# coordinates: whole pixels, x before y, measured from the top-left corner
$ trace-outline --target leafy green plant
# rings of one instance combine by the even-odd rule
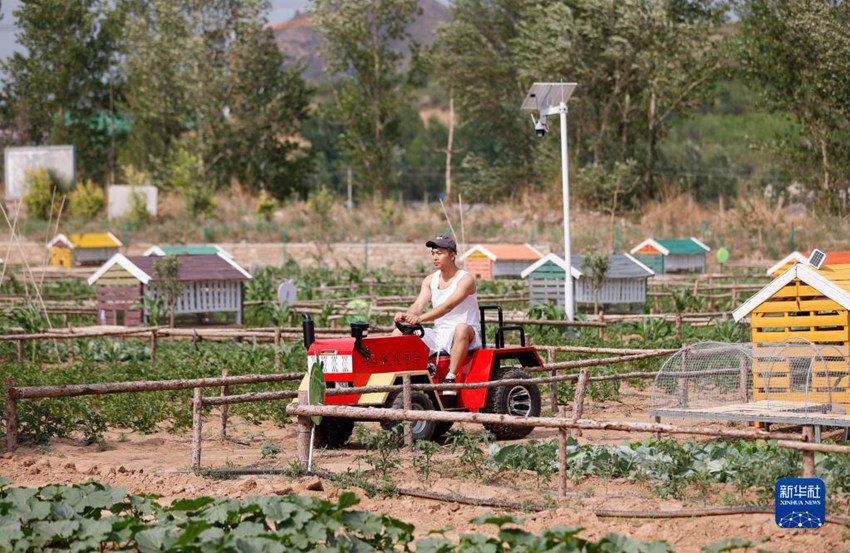
[[[531,441],[526,444],[512,444],[503,447],[497,444],[491,444],[489,449],[490,455],[489,465],[510,468],[516,470],[529,470],[535,473],[538,488],[552,476],[558,469],[557,460],[558,456],[557,443],[553,441],[543,442]]]
[[[331,215],[331,211],[335,201],[333,193],[326,185],[322,185],[318,190],[310,194],[308,201],[308,207],[313,214],[323,221],[328,221]]]
[[[131,223],[136,226],[148,223],[150,218],[150,213],[147,206],[147,195],[133,188],[131,193],[129,210],[126,215],[126,219]]]
[[[670,322],[660,318],[646,317],[632,323],[632,331],[639,335],[644,342],[652,344],[660,342],[673,334],[673,328]]]
[[[29,215],[47,221],[58,219],[63,209],[66,197],[63,191],[63,185],[57,175],[43,166],[26,172],[24,176],[24,180],[28,191],[21,197]]]
[[[179,267],[179,261],[177,257],[172,255],[167,255],[153,262],[153,271],[155,282],[154,292],[156,296],[161,298],[168,310],[169,316],[169,326],[174,327],[175,315],[177,301],[183,290],[182,282],[178,279]]]
[[[101,188],[95,184],[92,180],[88,179],[83,184],[78,184],[74,191],[70,195],[70,202],[71,212],[74,216],[86,219],[91,219],[98,215],[106,207],[106,198],[105,194]]]
[[[459,450],[460,452],[457,459],[461,467],[476,478],[480,478],[484,473],[487,459],[485,451],[482,447],[486,448],[495,441],[492,434],[486,431],[481,433],[453,432],[450,436],[448,441],[450,448],[451,454],[455,456]]]
[[[667,286],[666,290],[672,300],[674,311],[680,314],[687,312],[698,312],[703,309],[705,301],[703,297],[696,295],[690,288],[676,289]]]
[[[104,435],[107,429],[107,422],[105,417],[100,413],[95,410],[90,408],[88,415],[83,421],[82,428],[83,436],[83,440],[86,445],[104,442]]]
[[[257,496],[245,499],[202,497],[176,500],[166,507],[158,504],[153,496],[130,495],[123,489],[92,482],[70,486],[52,485],[36,489],[9,487],[10,479],[0,479],[0,516],[4,522],[0,536],[0,551],[50,550],[227,551],[414,551],[448,552],[503,551],[562,551],[566,553],[621,551],[659,553],[672,550],[661,541],[645,544],[611,533],[596,543],[579,538],[580,528],[558,528],[544,531],[539,536],[511,526],[521,525],[524,521],[510,516],[483,516],[471,521],[478,525],[496,525],[499,530],[497,535],[463,534],[456,542],[443,537],[432,537],[414,541],[415,526],[386,515],[352,510],[360,501],[354,493],[342,492],[336,502],[305,496]]]
[[[434,457],[441,449],[439,445],[430,440],[419,440],[414,443],[414,448],[417,454],[414,458],[413,462],[415,470],[422,476],[426,484],[430,484],[432,473],[434,466]]]
[[[255,211],[258,216],[263,220],[267,222],[271,221],[277,206],[277,201],[265,191],[262,191],[259,198]]]
[[[261,445],[261,457],[265,459],[266,458],[276,459],[280,454],[282,450],[278,444],[271,442],[263,442]]]
[[[265,267],[260,267],[254,274],[252,279],[247,282],[245,289],[246,301],[254,301],[273,302],[276,300],[275,295],[275,288],[273,280],[274,276],[271,268]]]
[[[399,444],[399,437],[397,433],[391,430],[382,429],[371,431],[362,427],[357,427],[356,434],[359,442],[365,446],[370,453],[368,455],[358,456],[375,469],[385,481],[391,480],[390,471],[400,467],[400,462],[398,458]]]
[[[599,295],[609,268],[609,261],[607,253],[603,251],[593,251],[586,254],[582,263],[582,270],[588,273],[594,296],[594,313],[598,313]]]
[[[722,342],[739,343],[748,341],[748,334],[747,327],[730,318],[731,319],[725,319],[715,322],[712,334],[713,339]]]
[[[164,319],[168,312],[167,307],[165,304],[164,298],[156,294],[155,295],[145,290],[143,299],[145,312],[147,313],[147,323],[154,326],[158,326]]]
[[[180,147],[168,169],[168,178],[171,185],[181,191],[185,201],[188,212],[195,219],[203,218],[215,211],[216,205],[213,196],[212,184],[206,181],[201,157],[189,152],[187,149]]]

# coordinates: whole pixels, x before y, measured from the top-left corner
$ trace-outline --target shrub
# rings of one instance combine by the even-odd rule
[[[262,191],[256,208],[256,214],[267,222],[271,222],[277,203],[266,191]]]
[[[127,219],[132,223],[147,223],[150,215],[147,208],[147,196],[144,194],[133,189],[130,201],[130,208],[127,214]]]
[[[102,189],[89,179],[85,183],[79,184],[70,196],[70,201],[71,213],[75,216],[86,219],[91,219],[98,215],[104,208],[106,204],[106,198]]]
[[[26,172],[24,179],[28,189],[22,200],[30,216],[38,218],[46,221],[59,218],[66,198],[62,191],[59,178],[51,171],[44,167],[35,169]]]
[[[169,167],[169,180],[172,186],[182,191],[187,210],[196,219],[210,214],[215,211],[216,206],[213,197],[213,189],[204,179],[204,173],[201,158],[184,149],[180,148]]]
[[[137,169],[132,165],[127,165],[123,167],[124,178],[127,184],[133,186],[141,186],[149,184],[150,180],[148,176],[144,171]]]
[[[335,199],[333,193],[326,185],[322,185],[315,193],[310,194],[308,201],[308,206],[313,214],[315,214],[320,220],[325,221],[330,220],[332,208],[335,202]]]

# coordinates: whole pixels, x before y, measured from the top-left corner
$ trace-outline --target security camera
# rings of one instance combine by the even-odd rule
[[[544,138],[548,130],[548,120],[545,115],[541,115],[539,119],[535,120],[534,116],[535,115],[531,114],[531,118],[534,123],[536,135],[540,138]]]

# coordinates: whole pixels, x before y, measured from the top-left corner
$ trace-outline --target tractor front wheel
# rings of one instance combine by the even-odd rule
[[[436,422],[432,421],[410,421],[412,428],[414,441],[419,440],[430,440],[434,435]],[[432,402],[428,395],[421,391],[413,391],[411,394],[411,402],[412,410],[433,411],[434,407]],[[387,404],[389,408],[403,410],[404,406],[403,396],[400,392],[392,395],[388,399]],[[381,421],[382,428],[395,431],[400,435],[403,434],[403,421]]]
[[[354,420],[346,418],[323,417],[321,424],[314,426],[314,447],[324,447],[332,449],[337,449],[343,446],[351,436],[354,428]]]
[[[536,417],[540,415],[541,407],[541,399],[539,390],[536,384],[513,384],[489,389],[486,412],[491,413],[525,417]],[[497,439],[518,439],[526,436],[532,431],[533,427],[512,426],[496,424],[484,424],[485,428],[494,434]],[[516,368],[500,368],[493,371],[492,381],[502,380],[531,379],[530,375],[522,369]]]

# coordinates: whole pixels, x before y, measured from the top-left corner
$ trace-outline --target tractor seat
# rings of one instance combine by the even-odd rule
[[[443,357],[449,357],[451,353],[443,350],[438,352],[429,354],[431,358],[436,356]],[[470,348],[467,352],[467,356],[470,357],[472,356],[474,352],[480,349],[480,347],[476,347],[474,348]]]

